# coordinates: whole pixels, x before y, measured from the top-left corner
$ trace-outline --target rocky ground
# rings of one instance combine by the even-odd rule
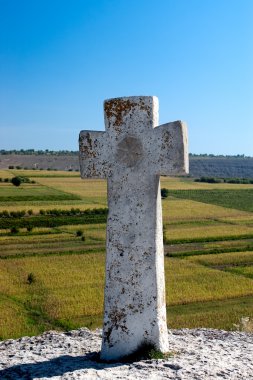
[[[99,352],[101,341],[101,330],[92,332],[85,328],[63,333],[51,331],[35,337],[24,337],[17,340],[9,340],[0,342],[0,380],[9,379],[13,380],[20,379],[90,379],[171,379],[184,380],[211,379],[248,380],[253,379],[253,334],[204,329],[169,330],[169,338],[171,357],[165,360],[145,360],[129,363],[118,363],[107,364],[99,361]]]

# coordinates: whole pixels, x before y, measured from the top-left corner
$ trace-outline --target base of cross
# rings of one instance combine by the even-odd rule
[[[82,178],[90,177],[107,178],[108,188],[108,204],[109,210],[107,223],[106,262],[106,274],[103,335],[101,355],[101,360],[114,361],[132,354],[147,344],[164,353],[168,351],[168,337],[166,317],[162,215],[160,188],[160,175],[172,175],[188,173],[187,135],[185,124],[179,121],[158,126],[158,99],[154,97],[131,97],[106,100],[104,106],[106,132],[82,131],[80,135],[80,162]]]

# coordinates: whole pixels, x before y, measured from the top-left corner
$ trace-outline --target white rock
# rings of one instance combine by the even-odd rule
[[[143,379],[208,380],[215,379],[238,380],[253,380],[253,334],[203,329],[187,330],[170,330],[168,343],[173,356],[166,360],[144,360],[127,364],[118,362],[109,364],[99,361],[99,352],[101,344],[101,330],[92,332],[86,329],[79,329],[67,333],[49,332],[36,337],[0,342],[0,380],[37,379],[48,379],[52,380],[67,379],[131,379],[138,380]]]

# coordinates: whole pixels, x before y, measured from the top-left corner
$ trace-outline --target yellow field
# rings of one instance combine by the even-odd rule
[[[90,204],[96,204],[101,206],[99,207],[106,207],[107,203],[107,192],[106,181],[97,179],[98,180],[82,180],[79,178],[37,178],[36,181],[42,185],[55,188],[65,192],[72,192],[70,193],[83,197],[81,198]]]
[[[7,170],[0,170],[0,176],[2,179],[7,178],[12,178],[14,176],[11,171]]]
[[[165,262],[166,280],[167,303],[172,305],[179,304],[185,304],[195,302],[203,302],[211,300],[219,300],[244,296],[253,295],[253,284],[252,280],[246,278],[242,278],[238,281],[237,277],[229,273],[225,273],[215,269],[211,269],[187,260],[166,258]]]
[[[215,225],[205,225],[201,226],[197,225],[193,226],[180,224],[178,225],[170,225],[166,226],[166,235],[168,239],[189,239],[200,238],[219,237],[240,236],[246,234],[253,234],[253,226],[250,227],[242,225],[231,225],[218,223]]]
[[[226,208],[224,207],[208,204],[203,203],[190,200],[166,199],[162,201],[163,212],[163,216],[165,223],[176,221],[200,220],[219,219],[224,219],[227,221],[232,220],[230,221],[235,221],[239,218],[253,221],[253,214],[248,212]]]
[[[50,329],[72,328],[82,326],[101,326],[103,305],[106,226],[104,222],[99,224],[63,225],[54,228],[36,227],[30,233],[22,227],[18,234],[11,234],[10,230],[0,229],[0,338],[15,337],[35,334]],[[165,257],[166,291],[168,310],[168,320],[171,327],[198,327],[233,328],[233,323],[237,323],[239,318],[243,316],[253,317],[253,279],[249,277],[252,272],[253,250],[246,247],[253,248],[253,213],[189,200],[169,197],[162,201],[164,225],[167,239],[190,239],[194,246],[183,246],[182,251],[195,249],[224,247],[229,248],[239,246],[240,252],[193,255],[182,258],[173,258]],[[1,196],[14,196],[18,192],[9,184],[0,183],[0,210],[16,211],[32,209],[35,216],[40,210],[81,208],[81,210],[107,206],[106,180],[80,180],[75,172],[13,170],[0,172],[3,179],[15,174],[30,176],[37,184],[27,186],[26,191],[33,195],[35,190],[47,194],[47,200],[29,201],[25,200],[1,202]],[[252,188],[252,185],[241,185],[196,183],[187,178],[162,178],[161,186],[170,189]],[[78,195],[81,200],[50,200],[50,196],[56,191]],[[249,266],[239,273],[225,271],[227,266]],[[205,238],[226,239],[226,244],[205,243]],[[30,272],[34,274],[36,280],[28,285],[27,278]],[[85,239],[76,236],[77,229],[83,231]],[[193,244],[203,238],[203,245]],[[229,245],[230,236],[237,239]],[[18,194],[25,194],[20,186]],[[248,235],[246,240],[241,240],[242,235]],[[180,251],[180,244],[174,246]]]
[[[103,253],[99,254],[41,257],[39,260],[35,257],[7,260],[3,260],[0,271],[0,283],[1,291],[8,297],[14,297],[17,302],[30,304],[30,307],[36,308],[39,304],[48,320],[70,320],[74,322],[91,315],[102,315],[103,306],[104,270],[105,258]],[[243,277],[239,282],[236,277],[229,273],[223,273],[218,270],[206,268],[198,264],[183,260],[166,258],[165,262],[167,305],[177,305],[195,302],[226,299],[249,295],[253,295],[252,281]],[[29,286],[26,281],[30,272],[34,273],[37,281]],[[6,323],[9,314],[5,312],[1,319],[6,318]]]
[[[80,177],[80,176],[79,172],[68,171],[52,170],[21,170],[23,169],[17,170],[18,169],[14,169],[10,170],[4,170],[4,172],[9,172],[16,176],[20,175],[21,176],[25,176],[30,178],[35,177],[61,177],[71,177],[75,176]]]
[[[172,190],[189,190],[194,189],[194,190],[198,189],[202,190],[209,189],[243,189],[252,188],[252,184],[237,184],[221,183],[217,183],[211,184],[213,183],[196,182],[192,181],[192,179],[185,178],[167,177],[161,177],[161,188],[165,187],[166,188]]]
[[[209,266],[217,266],[236,265],[240,265],[249,263],[253,264],[253,252],[251,251],[246,251],[244,252],[238,252],[226,253],[211,255],[205,255],[193,256],[186,259],[190,261],[196,263]]]

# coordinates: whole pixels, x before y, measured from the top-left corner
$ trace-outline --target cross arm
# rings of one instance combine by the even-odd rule
[[[108,160],[108,156],[106,148],[106,141],[105,143],[106,136],[106,132],[98,131],[91,131],[85,130],[80,132],[79,139],[79,157],[81,177],[84,178],[107,178]]]
[[[162,175],[180,175],[187,174],[189,171],[188,146],[187,127],[186,123],[179,121],[174,121],[176,122],[167,123],[159,126],[154,129],[156,144],[156,152],[158,164],[157,169],[157,174]]]

